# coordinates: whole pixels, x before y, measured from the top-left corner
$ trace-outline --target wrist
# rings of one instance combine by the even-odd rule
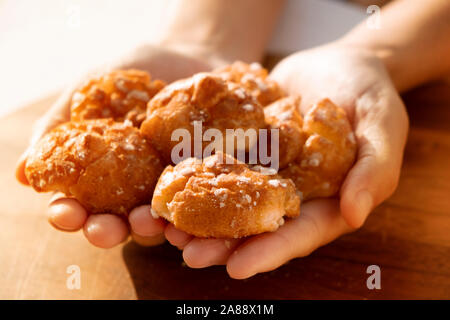
[[[249,63],[262,60],[264,50],[255,45],[250,41],[244,41],[235,36],[234,33],[220,32],[217,34],[203,34],[204,30],[200,33],[192,32],[190,35],[182,32],[176,32],[177,29],[169,29],[165,33],[161,34],[157,41],[157,45],[165,48],[203,61],[209,64],[214,68],[230,64],[237,60],[240,60]],[[210,28],[204,28],[207,30]]]
[[[202,61],[214,68],[220,67],[232,63],[235,59],[229,55],[225,54],[225,51],[220,46],[200,40],[187,39],[182,37],[179,35],[174,35],[169,33],[164,35],[157,41],[156,45],[165,49]]]
[[[167,48],[196,58],[202,59],[216,66],[228,64],[236,60],[247,62],[261,61],[265,48],[284,1],[276,0],[250,0],[228,1],[192,0],[177,0],[168,15],[164,25],[159,33],[157,43]]]
[[[358,36],[355,36],[351,33],[336,41],[338,44],[352,49],[361,50],[377,58],[382,62],[386,69],[395,87],[400,91],[404,89],[405,85],[405,80],[402,74],[402,66],[401,62],[402,60],[401,56],[396,48],[387,44],[374,43],[367,40],[367,38],[360,39]]]

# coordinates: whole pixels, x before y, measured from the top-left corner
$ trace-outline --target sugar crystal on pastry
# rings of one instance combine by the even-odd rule
[[[176,228],[199,237],[232,238],[238,238],[264,232],[276,230],[280,225],[282,216],[294,217],[300,214],[300,200],[296,193],[294,183],[288,179],[284,179],[277,175],[265,175],[252,169],[245,164],[225,154],[220,152],[200,162],[192,158],[184,160],[175,166],[167,166],[157,184],[152,201],[152,209],[160,216],[173,223]],[[191,172],[184,174],[186,166],[195,168]]]
[[[118,121],[130,120],[135,126],[139,126],[145,117],[146,105],[151,98],[165,86],[164,82],[160,80],[152,80],[149,74],[143,71],[132,69],[127,70],[116,70],[97,77],[90,78],[79,88],[74,93],[71,102],[71,120],[78,121],[88,119],[111,118]]]
[[[237,85],[226,81],[211,73],[199,73],[190,78],[179,80],[165,87],[148,103],[146,118],[141,127],[141,132],[152,141],[153,145],[169,164],[176,162],[171,155],[178,150],[173,148],[180,144],[179,140],[173,138],[173,135],[179,132],[186,133],[189,138],[188,144],[189,154],[183,158],[195,155],[195,143],[200,143],[200,151],[204,151],[207,146],[213,143],[219,151],[225,151],[227,141],[236,139],[235,135],[230,135],[229,131],[238,130],[245,132],[249,129],[258,130],[265,127],[263,108],[253,97]],[[208,141],[203,135],[211,131],[216,130],[220,135],[219,140]],[[255,138],[245,142],[244,148],[247,150],[256,143],[256,134]],[[234,142],[235,150],[239,149],[239,142]],[[196,136],[197,128],[200,128],[200,136]]]
[[[138,205],[146,203],[153,192],[154,187],[163,168],[160,161],[159,156],[149,143],[131,123],[121,123],[115,122],[111,119],[101,119],[65,123],[52,130],[44,136],[30,152],[26,162],[25,173],[30,184],[35,190],[41,192],[58,191],[75,198],[91,213],[106,213],[125,214]]]
[[[213,72],[217,74],[227,81],[237,83],[242,86],[255,97],[262,106],[265,106],[283,97],[284,93],[275,81],[268,78],[268,71],[258,63],[247,64],[241,61],[237,61],[227,66],[215,69]]]
[[[307,136],[306,142],[301,147],[301,151],[299,155],[283,169],[278,173],[283,177],[292,179],[305,200],[320,197],[329,197],[337,194],[344,179],[355,160],[357,148],[356,142],[351,125],[347,118],[345,111],[335,105],[328,99],[323,99],[309,109],[305,115],[302,129]]]

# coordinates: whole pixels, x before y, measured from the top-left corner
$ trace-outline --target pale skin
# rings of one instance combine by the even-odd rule
[[[242,279],[277,268],[293,258],[306,256],[319,247],[361,226],[371,211],[390,196],[397,186],[408,128],[408,116],[398,93],[431,80],[450,74],[450,49],[450,3],[445,0],[398,0],[382,10],[382,29],[370,30],[363,23],[341,39],[327,45],[291,55],[280,62],[270,74],[288,92],[302,95],[302,111],[307,110],[318,99],[328,97],[347,111],[356,135],[359,149],[356,162],[346,178],[338,198],[313,200],[302,204],[301,214],[298,218],[289,220],[276,231],[238,240],[201,239],[190,236],[161,219],[153,219],[147,205],[136,208],[129,214],[129,227],[121,218],[108,214],[90,216],[76,200],[56,194],[48,206],[49,223],[62,231],[75,231],[83,228],[86,238],[97,247],[109,248],[122,242],[131,234],[136,242],[145,245],[155,245],[167,240],[182,250],[185,263],[192,268],[201,268],[213,265],[225,265],[230,276],[237,279]],[[258,1],[252,0],[219,2],[198,0],[189,2],[190,11],[182,10],[183,1],[179,2],[179,10],[174,13],[174,20],[163,34],[160,46],[143,48],[129,56],[116,66],[136,67],[151,71],[152,75],[169,81],[240,59],[248,62],[260,60],[281,6],[280,1]],[[32,143],[57,124],[68,119],[68,91],[37,124]],[[19,162],[16,173],[18,180],[27,184],[23,171],[25,153]],[[192,20],[196,14],[195,20],[205,22],[189,30],[182,25]],[[252,22],[242,13],[246,8],[252,8]],[[245,34],[234,30],[248,30]]]

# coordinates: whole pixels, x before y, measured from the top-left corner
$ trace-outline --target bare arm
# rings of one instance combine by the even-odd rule
[[[273,29],[283,4],[284,0],[236,0],[232,1],[210,0],[177,0],[169,13],[169,18],[162,34],[160,42],[173,49],[185,52],[192,51],[203,58],[214,59],[218,62],[228,62],[239,59],[247,62],[256,61],[261,59],[267,42],[270,38]]]
[[[383,60],[396,87],[399,91],[403,91],[431,80],[437,79],[450,73],[450,0],[430,0],[426,1],[416,0],[396,0],[381,10],[381,29],[369,29],[365,22],[359,25],[343,38],[343,42],[348,44],[365,48],[374,51]]]

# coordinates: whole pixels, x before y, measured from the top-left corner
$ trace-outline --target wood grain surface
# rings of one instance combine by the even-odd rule
[[[417,89],[404,97],[411,119],[411,125],[400,184],[394,195],[373,212],[362,229],[321,248],[308,257],[294,260],[277,270],[242,281],[230,279],[222,266],[198,270],[190,269],[182,265],[181,252],[167,244],[152,248],[144,248],[130,242],[109,250],[95,248],[86,241],[81,232],[67,233],[56,231],[47,223],[44,213],[49,196],[36,193],[29,188],[19,185],[14,178],[15,161],[26,145],[33,121],[47,109],[55,97],[49,97],[0,120],[0,144],[2,156],[0,160],[0,299],[239,299],[243,298],[262,299],[424,299],[450,298],[450,84],[437,84]],[[368,290],[366,286],[367,267],[373,264],[381,267],[381,290]],[[67,268],[72,265],[80,266],[81,273],[81,290],[70,290],[65,286],[68,277]]]

